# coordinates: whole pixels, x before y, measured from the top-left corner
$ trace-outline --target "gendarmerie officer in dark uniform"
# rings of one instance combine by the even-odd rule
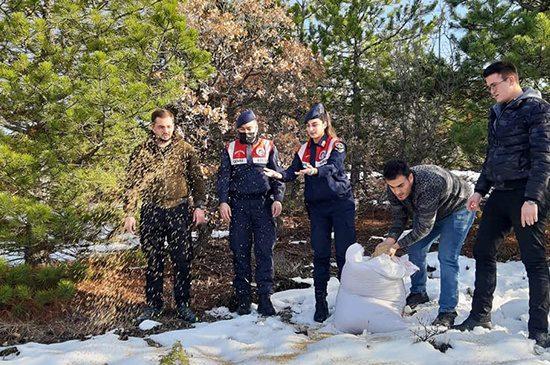
[[[306,205],[311,225],[311,242],[314,253],[314,280],[316,304],[314,320],[321,323],[326,320],[329,314],[326,298],[327,294],[327,284],[330,277],[331,234],[334,230],[337,266],[339,278],[344,265],[346,249],[356,241],[355,226],[355,204],[351,185],[345,171],[344,164],[346,152],[346,146],[337,136],[332,126],[330,117],[322,103],[314,104],[305,117],[306,128],[309,138],[308,142],[304,143],[296,153],[293,162],[287,170],[279,172],[268,169],[264,169],[267,176],[284,181],[292,181],[300,175],[305,175],[305,188],[304,192]]]
[[[273,249],[276,238],[275,218],[281,213],[284,190],[284,184],[276,180],[270,179],[262,173],[264,167],[279,171],[277,148],[271,140],[259,137],[258,125],[255,114],[249,109],[240,114],[236,123],[238,138],[227,144],[222,153],[217,185],[220,212],[223,219],[230,222],[230,245],[233,255],[235,277],[234,286],[238,303],[238,315],[250,314],[251,298],[251,250],[253,242],[256,261],[255,276],[259,298],[258,313],[267,316],[276,315],[275,310],[270,299],[273,285]]]

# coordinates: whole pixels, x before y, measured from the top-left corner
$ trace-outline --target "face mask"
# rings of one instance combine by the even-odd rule
[[[243,132],[238,132],[238,137],[240,142],[246,144],[252,144],[256,142],[257,140],[258,135],[258,131],[252,131],[254,132],[241,133]]]

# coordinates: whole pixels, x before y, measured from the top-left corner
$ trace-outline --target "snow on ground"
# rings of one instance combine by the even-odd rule
[[[448,343],[453,347],[442,353],[426,342],[415,343],[414,329],[423,333],[423,324],[429,324],[437,314],[437,298],[439,282],[437,253],[429,253],[428,263],[436,269],[428,283],[428,294],[433,301],[422,306],[411,316],[406,317],[409,329],[390,333],[353,335],[337,333],[330,319],[322,325],[313,322],[314,304],[314,294],[312,288],[290,290],[273,294],[273,302],[277,309],[284,312],[291,323],[284,322],[279,317],[261,318],[256,315],[237,316],[224,308],[216,308],[208,313],[222,319],[213,323],[197,323],[195,328],[171,331],[149,337],[164,346],[160,348],[149,347],[143,339],[133,338],[123,342],[111,333],[83,341],[70,341],[58,344],[46,345],[31,343],[19,346],[20,355],[1,363],[13,365],[37,365],[102,364],[117,365],[130,364],[141,365],[157,364],[161,356],[167,353],[175,341],[180,341],[189,356],[192,364],[215,364],[226,363],[249,364],[425,364],[550,364],[550,351],[534,348],[534,341],[527,339],[528,283],[523,265],[519,262],[498,263],[499,279],[495,296],[493,316],[494,329],[490,331],[479,328],[472,332],[449,331],[434,337],[435,343]],[[468,293],[473,289],[475,262],[471,259],[461,257],[460,296],[458,321],[465,319],[470,308],[471,299]],[[339,284],[333,277],[329,284],[328,300],[332,313]],[[295,278],[296,281],[312,284],[312,279]]]
[[[222,230],[213,230],[211,234],[211,237],[214,238],[224,238],[229,236],[229,231],[225,230],[221,231]]]
[[[478,179],[480,174],[477,172],[469,171],[451,170],[452,173],[462,178],[468,182],[472,187],[473,190],[473,188]]]
[[[154,328],[158,326],[162,325],[162,323],[152,320],[145,320],[139,324],[139,328],[144,331],[153,329]]]
[[[64,249],[50,254],[50,258],[55,261],[72,261],[84,255],[102,254],[129,250],[139,246],[139,236],[125,233],[116,238],[116,241],[108,244],[95,244],[91,242],[82,242],[77,246]],[[23,257],[23,253],[16,253],[0,250],[0,257],[6,260],[12,265],[16,265],[24,263]],[[229,231],[213,230],[211,236],[212,238],[221,239],[229,236]],[[198,236],[198,232],[192,232],[192,236],[195,240]]]

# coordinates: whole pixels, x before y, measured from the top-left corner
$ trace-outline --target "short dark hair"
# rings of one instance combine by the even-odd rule
[[[497,73],[504,77],[508,77],[511,75],[515,75],[519,80],[519,77],[516,66],[513,63],[504,61],[500,61],[492,63],[483,70],[483,78],[486,78],[491,75]]]
[[[172,112],[167,109],[159,108],[153,111],[151,115],[151,123],[154,124],[157,118],[160,118],[171,117],[173,121],[174,120],[174,116]]]
[[[391,160],[386,162],[384,166],[383,172],[383,176],[385,180],[394,180],[400,175],[407,177],[412,173],[409,166],[406,161],[400,160]]]

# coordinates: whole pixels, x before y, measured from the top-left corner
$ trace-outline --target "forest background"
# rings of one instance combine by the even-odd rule
[[[234,136],[234,119],[245,107],[255,110],[264,133],[274,139],[287,167],[298,144],[305,139],[302,117],[313,102],[322,101],[331,113],[337,131],[348,146],[347,162],[355,192],[361,206],[379,198],[369,179],[389,157],[404,157],[410,164],[433,163],[452,169],[479,170],[485,151],[487,111],[492,102],[481,78],[481,69],[493,60],[510,60],[518,66],[523,85],[539,89],[547,100],[550,94],[550,5],[545,0],[407,0],[308,0],[286,1],[264,0],[118,0],[114,1],[86,0],[1,0],[0,5],[0,241],[3,252],[21,252],[30,266],[48,261],[50,253],[68,247],[108,241],[121,232],[122,212],[120,198],[129,154],[147,135],[150,112],[163,105],[177,112],[177,126],[200,153],[209,190],[209,208],[216,223],[215,175],[222,145]],[[284,214],[290,215],[302,206],[299,181],[288,188]]]

